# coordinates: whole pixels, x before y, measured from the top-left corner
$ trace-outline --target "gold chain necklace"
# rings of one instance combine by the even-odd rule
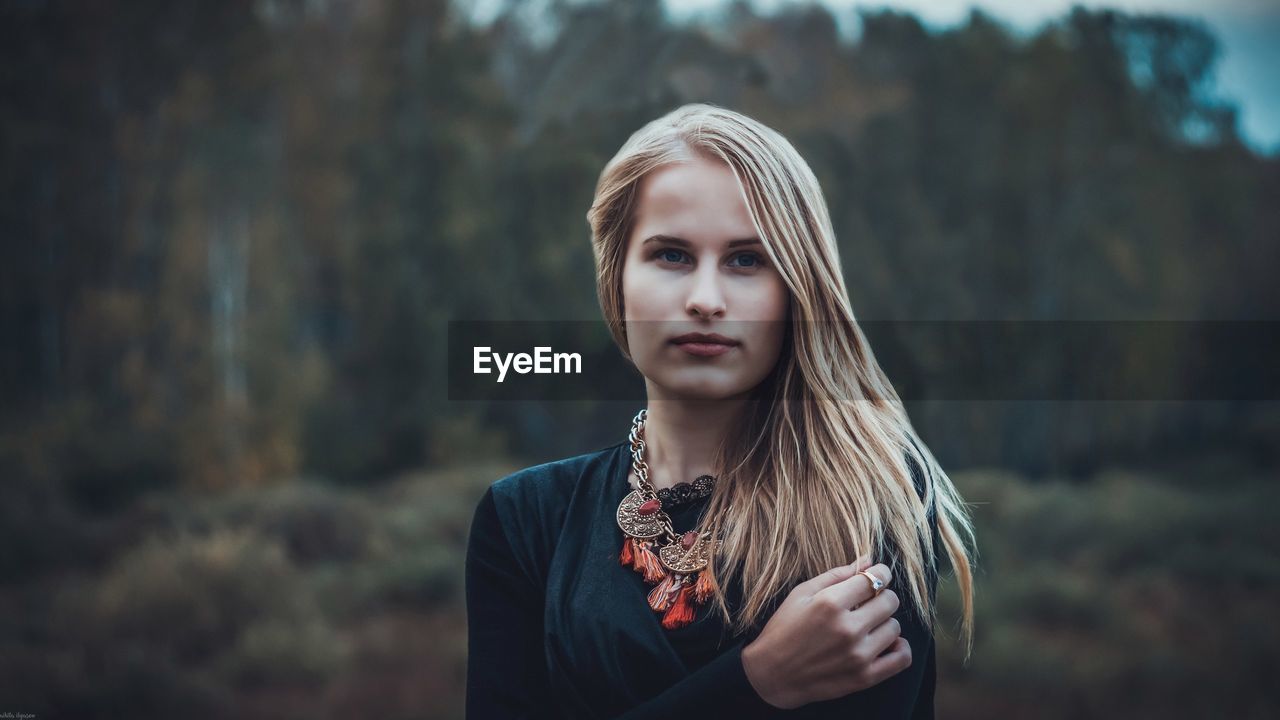
[[[674,530],[670,518],[662,509],[662,501],[648,479],[648,467],[644,458],[644,425],[647,418],[647,409],[641,409],[634,419],[629,437],[632,455],[632,469],[638,480],[638,487],[624,497],[617,511],[617,523],[626,536],[619,559],[621,564],[643,574],[645,582],[657,585],[648,593],[648,603],[654,611],[663,614],[661,625],[671,631],[692,623],[698,606],[706,602],[716,589],[708,565],[714,548],[710,533],[691,530],[678,535]]]

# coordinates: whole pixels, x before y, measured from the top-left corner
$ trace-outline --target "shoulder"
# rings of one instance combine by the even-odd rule
[[[528,508],[537,507],[547,503],[563,504],[581,484],[606,472],[608,464],[623,443],[617,443],[598,450],[527,467],[500,478],[490,486],[494,501],[499,507]]]
[[[544,584],[547,565],[557,543],[575,495],[597,487],[623,442],[591,452],[530,466],[507,475],[492,483],[479,501],[472,524],[473,545],[482,546],[483,541],[491,536],[504,538],[507,551],[531,581],[539,585]]]
[[[594,451],[527,467],[500,478],[491,485],[481,503],[491,503],[500,523],[512,534],[527,537],[545,534],[562,526],[567,509],[575,495],[599,487],[610,463],[625,443],[617,443]]]

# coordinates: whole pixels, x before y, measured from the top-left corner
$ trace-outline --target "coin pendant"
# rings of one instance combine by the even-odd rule
[[[663,527],[660,522],[660,502],[647,500],[638,491],[632,490],[622,501],[617,510],[617,522],[622,531],[632,537],[644,539],[654,538],[663,533]],[[654,512],[649,512],[654,506],[656,502],[658,510]]]
[[[663,565],[672,571],[685,574],[695,573],[705,568],[709,560],[711,543],[708,538],[702,536],[695,531],[688,531],[678,541],[670,543],[659,550],[659,556]]]

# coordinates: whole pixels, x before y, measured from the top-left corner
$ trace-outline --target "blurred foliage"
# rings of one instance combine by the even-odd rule
[[[404,475],[363,494],[305,480],[218,494],[197,494],[176,490],[153,493],[118,515],[91,523],[104,563],[45,574],[40,580],[9,586],[0,595],[5,644],[0,664],[0,698],[38,716],[117,717],[123,708],[141,717],[460,717],[466,641],[463,564],[471,511],[486,486],[516,467],[496,464]]]
[[[979,542],[977,641],[971,666],[960,665],[956,628],[939,626],[939,714],[961,717],[1270,717],[1278,710],[1275,696],[1265,691],[1280,648],[1280,630],[1271,610],[1280,598],[1280,570],[1270,549],[1280,543],[1274,508],[1280,494],[1273,477],[1260,472],[1219,483],[1169,483],[1170,479],[1204,478],[1196,469],[1150,475],[1109,469],[1084,485],[1059,478],[1035,484],[1004,471],[972,470],[954,474],[974,509]],[[960,599],[952,584],[943,584],[938,592],[942,618],[957,617]]]
[[[0,698],[36,715],[175,717],[458,717],[465,642],[460,593],[462,548],[480,490],[511,468],[615,443],[634,407],[605,403],[449,403],[441,348],[449,319],[598,319],[586,211],[601,167],[636,127],[684,102],[707,101],[747,112],[788,136],[817,172],[832,211],[853,306],[862,319],[1273,319],[1280,304],[1271,274],[1280,261],[1280,159],[1253,154],[1238,138],[1233,109],[1210,94],[1217,40],[1193,20],[1076,9],[1027,38],[978,12],[957,27],[930,32],[907,13],[863,11],[856,41],[841,40],[829,10],[797,4],[767,16],[738,1],[705,26],[668,23],[657,1],[507,3],[492,25],[472,26],[446,0],[137,2],[112,7],[55,1],[1,5],[0,220],[6,260],[0,270]],[[1275,715],[1258,668],[1274,666],[1276,578],[1273,480],[1280,418],[1276,403],[931,402],[910,403],[916,426],[971,500],[990,503],[978,515],[985,570],[979,577],[977,665],[963,670],[945,642],[940,713],[963,717]],[[918,362],[946,361],[916,345]],[[1032,371],[1055,358],[1027,357]]]

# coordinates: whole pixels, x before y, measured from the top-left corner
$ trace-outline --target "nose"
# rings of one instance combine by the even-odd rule
[[[720,286],[720,278],[714,263],[705,263],[693,275],[692,280],[693,284],[686,302],[686,311],[691,315],[704,317],[723,316],[726,311],[724,294]]]

